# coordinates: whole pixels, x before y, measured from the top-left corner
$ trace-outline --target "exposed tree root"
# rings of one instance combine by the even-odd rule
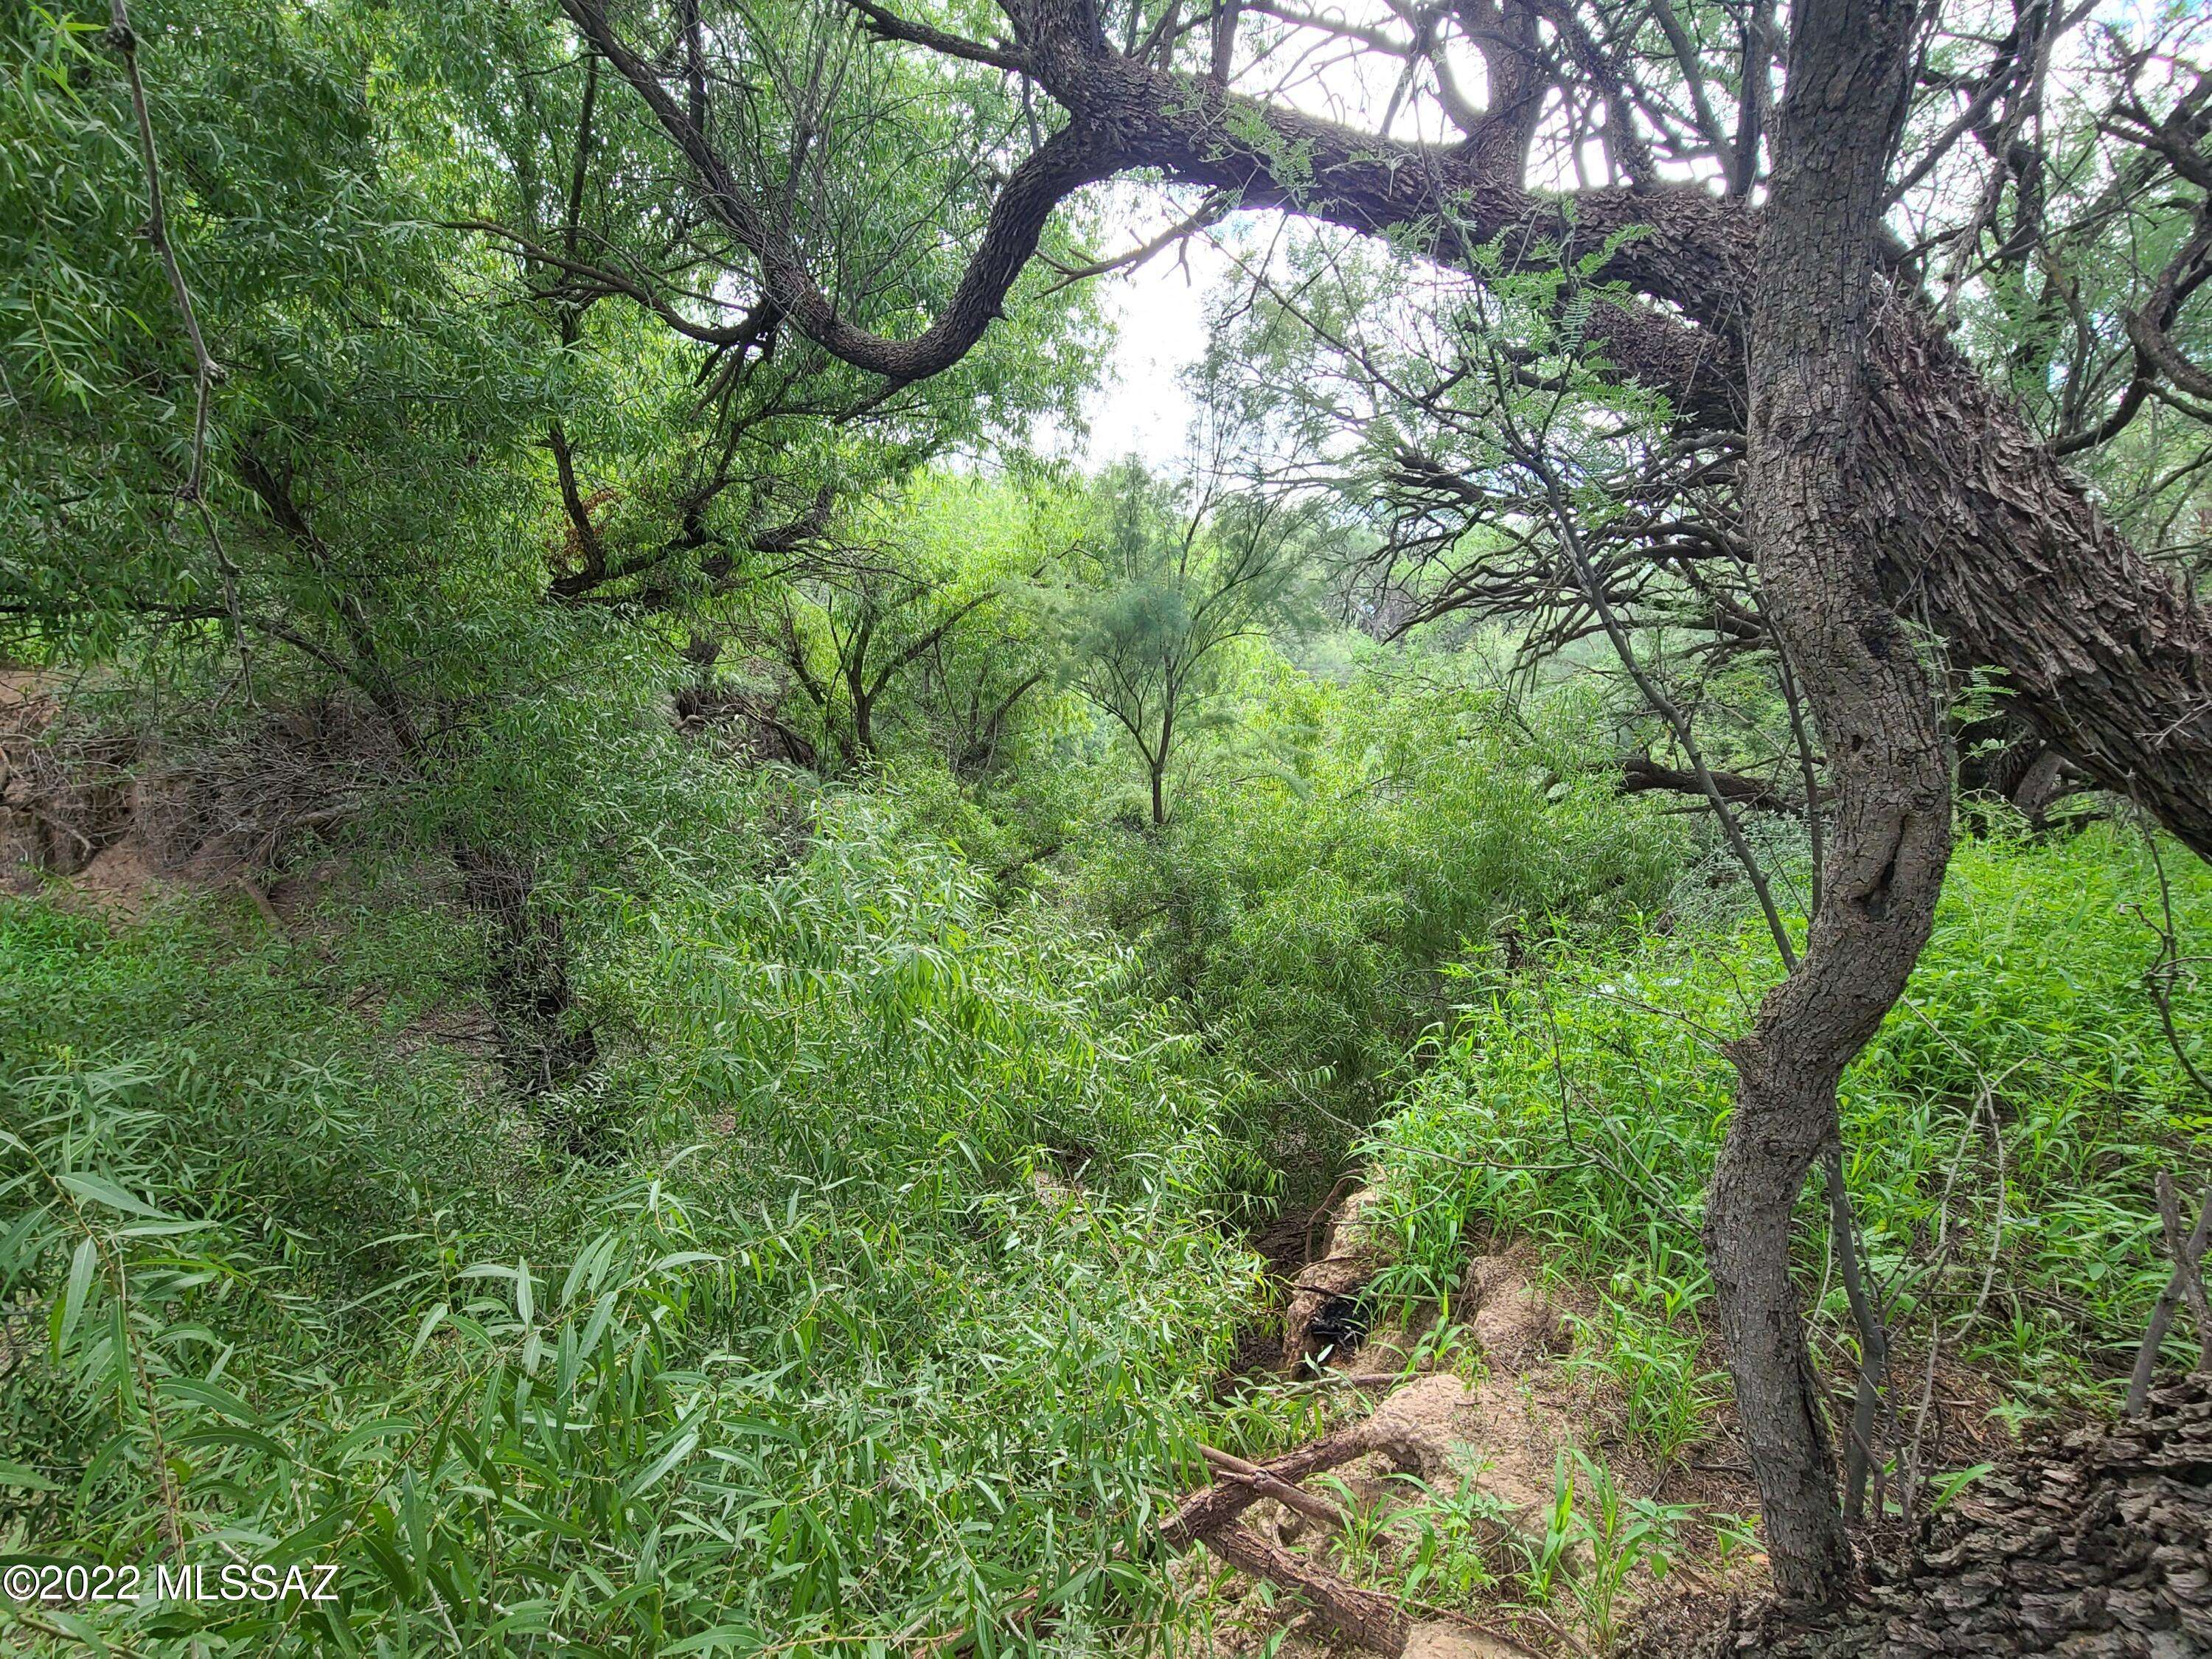
[[[1203,1544],[1226,1564],[1301,1598],[1322,1623],[1347,1638],[1375,1652],[1395,1656],[1405,1653],[1413,1624],[1393,1597],[1355,1585],[1240,1523],[1227,1522],[1200,1534]]]
[[[1331,1500],[1301,1489],[1298,1481],[1371,1453],[1383,1453],[1407,1468],[1419,1463],[1425,1450],[1385,1413],[1347,1426],[1261,1465],[1208,1448],[1204,1450],[1216,1482],[1186,1498],[1160,1528],[1164,1539],[1178,1550],[1198,1542],[1230,1566],[1291,1595],[1330,1630],[1367,1650],[1395,1657],[1417,1650],[1435,1656],[1518,1655],[1534,1652],[1516,1640],[1455,1615],[1418,1623],[1394,1596],[1353,1584],[1316,1561],[1262,1535],[1238,1518],[1255,1502],[1269,1498],[1326,1526],[1340,1527],[1345,1517]]]

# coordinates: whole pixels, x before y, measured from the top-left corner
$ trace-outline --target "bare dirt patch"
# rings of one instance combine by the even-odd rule
[[[294,707],[256,708],[225,727],[164,734],[153,714],[106,713],[75,684],[39,670],[0,669],[0,881],[23,893],[61,878],[70,896],[131,917],[166,884],[198,888],[237,886],[270,922],[282,924],[285,905],[262,885],[303,832],[324,831],[352,816],[394,773],[390,737],[344,699],[319,698]]]
[[[1389,1260],[1386,1235],[1374,1224],[1382,1194],[1363,1188],[1340,1206],[1315,1256],[1291,1277],[1276,1386],[1310,1388],[1332,1400],[1335,1425],[1322,1438],[1259,1466],[1215,1455],[1215,1484],[1184,1502],[1170,1541],[1206,1544],[1178,1564],[1177,1577],[1205,1598],[1214,1653],[1248,1656],[1278,1640],[1287,1659],[1352,1647],[1439,1658],[1588,1651],[1571,1630],[1572,1576],[1589,1568],[1587,1548],[1552,1546],[1560,1567],[1548,1612],[1527,1604],[1517,1574],[1547,1547],[1563,1454],[1574,1447],[1603,1459],[1623,1499],[1680,1503],[1688,1497],[1741,1510],[1754,1502],[1747,1480],[1645,1462],[1622,1443],[1617,1413],[1588,1372],[1567,1364],[1573,1341],[1570,1312],[1544,1282],[1543,1264],[1526,1246],[1476,1256],[1446,1311],[1451,1340],[1437,1342],[1433,1313],[1414,1328],[1370,1320],[1365,1289]],[[1425,1551],[1433,1563],[1441,1529],[1488,1563],[1474,1586],[1412,1573]],[[1628,1570],[1618,1611],[1654,1595],[1658,1583],[1646,1565]],[[1699,1584],[1758,1572],[1759,1561],[1740,1552],[1728,1575],[1697,1571]],[[1686,1552],[1711,1537],[1703,1528],[1683,1528]]]

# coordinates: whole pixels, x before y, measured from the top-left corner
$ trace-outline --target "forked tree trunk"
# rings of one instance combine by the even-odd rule
[[[1948,750],[1931,685],[1880,585],[1875,529],[1863,514],[1878,208],[1894,140],[1913,34],[1914,0],[1846,0],[1801,9],[1793,37],[1749,329],[1749,523],[1762,591],[1831,760],[1835,810],[1819,908],[1802,959],[1763,1004],[1752,1032],[1730,1047],[1740,1088],[1709,1195],[1706,1241],[1742,1425],[1759,1484],[1777,1587],[1785,1596],[1824,1601],[1843,1588],[1850,1569],[1827,1425],[1790,1267],[1795,1205],[1809,1164],[1838,1134],[1838,1080],[1899,996],[1929,931],[1950,842]]]
[[[1177,74],[1110,49],[1086,0],[1040,0],[1010,9],[1018,40],[983,50],[1031,75],[1070,118],[1006,183],[955,298],[922,336],[880,341],[839,315],[763,219],[731,167],[609,20],[605,0],[561,0],[568,15],[634,87],[699,172],[708,208],[757,256],[793,324],[845,361],[903,384],[957,362],[997,314],[1057,202],[1086,184],[1141,169],[1376,236],[1480,277],[1491,270],[1492,249],[1571,264],[1595,255],[1592,274],[1660,303],[1598,306],[1589,325],[1616,374],[1667,393],[1677,409],[1723,426],[1741,416],[1744,295],[1759,292],[1768,210],[1691,184],[1579,189],[1563,198],[1530,191],[1515,121],[1493,119],[1474,143],[1449,146],[1407,144],[1230,93],[1211,77]],[[1922,313],[1883,318],[1872,333],[1875,392],[1867,416],[1878,437],[1859,457],[1866,511],[1878,524],[1881,588],[1905,615],[1925,617],[1946,639],[1959,665],[2002,668],[2017,695],[2013,707],[2100,783],[2133,795],[2199,854],[2212,859],[2212,615],[2100,520],[2083,489],[2037,439],[2015,406]],[[1507,4],[1491,24],[1510,64],[1535,39],[1536,7]],[[1799,110],[1830,125],[1850,112]],[[1853,267],[1874,286],[1873,264],[1856,254]],[[1819,28],[1828,4],[1800,8]]]
[[[1086,183],[1140,169],[1376,235],[1480,276],[1497,250],[1571,265],[1595,254],[1593,273],[1658,303],[1598,306],[1589,326],[1617,374],[1666,392],[1677,409],[1726,426],[1750,404],[1748,509],[1760,580],[1832,760],[1837,823],[1807,954],[1733,1051],[1741,1085],[1709,1205],[1708,1243],[1780,1589],[1800,1598],[1831,1594],[1848,1565],[1828,1443],[1788,1266],[1791,1213],[1806,1169],[1836,1130],[1836,1082],[1893,1003],[1928,933],[1950,841],[1948,755],[1929,687],[1900,615],[1927,619],[1962,666],[2003,669],[2021,714],[2103,785],[2132,793],[2199,854],[2212,858],[2212,617],[2111,530],[2021,416],[1923,313],[1900,301],[1880,317],[1872,238],[1911,59],[1914,0],[1825,0],[1796,7],[1771,191],[1763,209],[1693,185],[1604,187],[1553,198],[1525,187],[1524,128],[1494,118],[1476,143],[1410,145],[1267,105],[1110,48],[1086,0],[1040,0],[1008,9],[1016,40],[947,47],[945,37],[876,16],[881,32],[1029,74],[1069,118],[1009,179],[953,300],[921,336],[879,341],[836,313],[699,126],[609,23],[603,0],[562,0],[563,8],[635,88],[700,172],[709,210],[755,254],[793,323],[843,360],[902,384],[956,362],[998,313],[1057,201]],[[1509,64],[1535,40],[1535,6],[1491,12]]]

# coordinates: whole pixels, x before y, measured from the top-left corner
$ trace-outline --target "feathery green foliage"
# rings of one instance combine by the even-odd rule
[[[1843,1081],[1847,1171],[1869,1255],[1898,1327],[1922,1344],[1929,1322],[1996,1376],[2021,1415],[2109,1392],[2125,1370],[2166,1272],[2151,1185],[2156,1169],[2202,1167],[2212,1139],[2212,1109],[2176,1062],[2142,978],[2157,946],[2137,910],[2160,915],[2156,878],[2139,842],[2103,828],[2058,842],[1968,842],[1956,854],[1936,931],[1901,1005]],[[1470,974],[1458,1031],[1374,1138],[1404,1256],[1387,1282],[1395,1293],[1432,1299],[1449,1288],[1474,1237],[1532,1237],[1554,1251],[1559,1268],[1607,1282],[1603,1317],[1584,1331],[1586,1351],[1627,1389],[1632,1426],[1660,1450],[1677,1450],[1708,1425],[1717,1380],[1695,1323],[1709,1285],[1697,1236],[1704,1188],[1730,1098],[1731,1070],[1721,1048],[1780,971],[1762,927],[1748,921],[1732,928],[1653,936],[1633,949],[1576,956],[1551,952],[1537,975]],[[2192,936],[2212,921],[2212,878],[2171,856],[2179,927]],[[1826,1340],[1848,1340],[1843,1285],[1826,1273],[1814,1310]],[[1806,1259],[1820,1263],[1824,1212],[1808,1196]],[[2201,1066],[2201,1022],[2180,1009]]]

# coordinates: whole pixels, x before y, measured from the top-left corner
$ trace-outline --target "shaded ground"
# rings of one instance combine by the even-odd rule
[[[1931,1537],[1901,1564],[1874,1564],[1877,1581],[1855,1603],[1808,1620],[1772,1607],[1707,1600],[1676,1605],[1644,1630],[1633,1651],[1644,1659],[1750,1653],[1784,1659],[1922,1659],[1924,1655],[2064,1655],[2069,1659],[2180,1659],[2212,1653],[2212,1374],[2201,1374],[2155,1394],[2145,1420],[2081,1431],[2014,1458],[1974,1486],[1934,1523]]]

